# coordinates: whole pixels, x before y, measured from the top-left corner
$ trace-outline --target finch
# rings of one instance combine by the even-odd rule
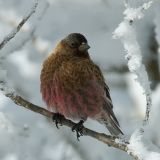
[[[78,33],[71,33],[59,42],[55,48],[52,54],[44,61],[42,69],[40,78],[41,84],[40,88],[41,88],[42,97],[46,104],[49,110],[61,114],[70,119],[77,120],[81,120],[85,121],[90,118],[99,122],[100,123],[105,125],[111,134],[117,136],[124,133],[120,129],[119,123],[113,111],[113,107],[112,102],[107,84],[105,82],[104,78],[100,69],[91,59],[89,55],[88,50],[90,47],[87,42],[87,40],[82,34]]]

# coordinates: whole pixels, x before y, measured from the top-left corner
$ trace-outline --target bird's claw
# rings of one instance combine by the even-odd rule
[[[84,121],[83,120],[79,120],[81,121],[79,122],[72,127],[72,130],[73,132],[76,131],[77,139],[79,141],[80,136],[83,136],[83,130],[84,126],[83,125]]]
[[[61,127],[62,125],[62,121],[64,117],[64,116],[58,113],[54,113],[52,117],[53,123],[54,121],[58,130],[59,128],[58,124],[60,124]]]

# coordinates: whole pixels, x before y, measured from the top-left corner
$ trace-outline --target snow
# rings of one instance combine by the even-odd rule
[[[130,5],[126,3],[125,6],[126,4],[126,8],[124,12],[125,18],[125,19],[129,21],[133,20],[131,21],[142,19],[144,16],[144,11],[149,9],[152,5],[153,1],[148,1],[150,2],[145,3],[141,6],[137,8],[131,8],[131,6]]]
[[[1,49],[13,38],[14,38],[19,31],[22,27],[25,22],[30,18],[35,11],[38,5],[38,0],[36,0],[35,3],[32,8],[30,12],[25,16],[23,18],[20,22],[19,24],[18,22],[18,27],[16,24],[16,27],[11,31],[13,32],[11,32],[7,35],[5,36],[3,40],[0,44],[0,49]]]
[[[138,131],[140,130],[136,130],[132,135],[129,142],[131,143],[128,145],[129,149],[129,153],[130,152],[136,153],[140,159],[141,160],[159,160],[160,158],[160,150],[159,152],[153,151],[149,151],[151,150],[150,147],[154,145],[150,143],[152,142],[149,142],[145,139],[144,139],[143,135]],[[157,150],[159,150],[158,147]]]
[[[125,57],[128,61],[128,66],[129,70],[137,75],[137,80],[141,85],[144,90],[144,91],[146,94],[150,94],[150,86],[147,73],[145,69],[145,67],[142,63],[142,56],[138,42],[137,42],[135,29],[133,27],[128,21],[124,20],[124,21],[120,23],[118,27],[113,34],[113,38],[120,39],[121,39],[124,46],[124,48],[127,54],[126,53]]]
[[[130,95],[132,98],[134,105],[134,107],[135,105],[137,109],[139,114],[138,114],[141,119],[141,121],[143,120],[145,116],[146,106],[146,97],[143,93],[143,90],[138,81],[135,81],[136,77],[137,76],[131,73],[127,74],[126,75],[127,83],[128,91]],[[136,115],[134,112],[132,116],[136,118],[133,119],[137,118],[135,117]]]
[[[130,138],[129,142],[131,143],[128,145],[129,151],[127,152],[131,152],[134,153],[141,159],[142,159],[146,156],[148,152],[147,152],[145,147],[143,143],[142,142],[142,138],[143,136],[141,132],[138,131],[140,130],[136,130],[132,135]]]
[[[146,160],[159,160],[160,158],[160,153],[154,152],[152,152],[148,155],[147,156],[145,159]]]
[[[124,19],[115,30],[113,34],[113,38],[119,39],[121,40],[123,45],[126,52],[125,58],[126,58],[128,62],[128,66],[129,70],[137,76],[136,79],[140,84],[146,97],[146,111],[145,118],[143,122],[144,127],[145,126],[149,119],[149,114],[152,103],[151,96],[150,82],[149,81],[147,72],[143,63],[142,65],[142,55],[140,47],[137,40],[135,26],[131,24],[135,21],[135,20],[143,18],[142,13],[143,15],[142,11],[145,10],[149,9],[149,7],[151,7],[152,2],[148,2],[148,4],[144,4],[140,7],[136,8],[126,8],[125,12],[124,10],[124,15],[125,15]]]
[[[128,63],[128,67],[130,71],[136,75],[136,79],[139,83],[142,88],[144,94],[146,98],[146,109],[145,116],[143,122],[143,126],[136,130],[131,136],[130,141],[129,139],[130,144],[128,145],[129,151],[128,149],[129,154],[130,152],[138,156],[140,160],[145,160],[154,159],[160,158],[160,153],[156,152],[153,152],[147,149],[148,145],[145,144],[146,140],[144,140],[144,136],[143,134],[145,130],[144,129],[148,123],[152,104],[152,100],[151,93],[150,84],[145,66],[142,62],[142,55],[140,47],[138,42],[137,39],[136,28],[135,30],[136,25],[134,24],[136,20],[143,19],[144,15],[143,11],[148,9],[151,7],[152,1],[146,3],[141,6],[137,8],[130,8],[128,4],[126,9],[124,12],[124,16],[125,15],[124,19],[115,30],[113,34],[113,38],[119,39],[121,40],[123,45],[126,52],[125,58],[127,59]],[[156,157],[153,156],[156,155]]]
[[[141,78],[141,83],[148,93],[149,92],[147,76],[144,72],[142,61],[148,53],[148,41],[150,32],[149,27],[155,24],[156,37],[160,43],[160,33],[159,29],[160,25],[159,17],[160,11],[160,3],[143,0],[148,4],[149,10],[144,6],[137,10],[131,6],[125,13],[126,19],[120,24],[116,34],[125,44],[125,49],[128,54],[125,61],[123,56],[124,50],[122,44],[117,40],[112,39],[112,34],[114,30],[123,19],[124,6],[123,1],[111,0],[84,0],[80,1],[68,0],[49,0],[47,1],[41,0],[36,12],[17,35],[0,52],[3,58],[7,54],[5,61],[0,68],[0,79],[3,80],[7,79],[16,92],[26,99],[35,104],[46,107],[42,101],[39,86],[39,78],[42,62],[52,50],[57,42],[67,34],[73,32],[79,32],[85,34],[91,47],[89,51],[92,58],[103,70],[105,75],[106,81],[109,86],[112,99],[114,106],[114,111],[120,123],[121,128],[128,138],[131,136],[130,143],[130,151],[135,151],[146,160],[154,160],[159,159],[160,133],[160,128],[157,124],[160,120],[160,112],[159,108],[160,102],[159,96],[160,90],[159,86],[153,91],[151,112],[150,117],[150,123],[145,129],[143,137],[139,134],[132,134],[136,128],[140,128],[146,106],[145,96],[143,88],[137,83]],[[67,127],[61,127],[58,131],[53,124],[43,117],[16,105],[0,93],[0,159],[3,160],[56,160],[68,159],[85,160],[106,160],[104,159],[113,160],[131,160],[131,157],[125,153],[107,146],[89,137],[81,137],[80,142],[77,142],[75,134],[71,132]],[[33,0],[24,1],[18,0],[0,0],[0,42],[15,27],[21,18],[25,16],[30,10],[35,1]],[[127,58],[130,59],[129,64],[130,70],[134,72],[138,69],[138,81],[133,81],[137,77],[127,73],[104,72],[113,67],[121,68],[119,67],[126,65]],[[99,132],[109,133],[105,127],[93,121],[89,120],[84,125]],[[135,5],[143,1],[134,1]]]

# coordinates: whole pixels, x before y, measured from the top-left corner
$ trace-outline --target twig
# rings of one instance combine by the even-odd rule
[[[118,65],[120,66],[116,65],[118,66],[111,66],[106,69],[103,70],[103,72],[111,73],[110,72],[121,74],[124,74],[128,72],[129,70],[127,66],[128,65]]]
[[[154,1],[150,1],[146,3],[145,3],[137,8],[131,8],[127,0],[125,0],[125,5],[126,9],[124,12],[124,19],[119,25],[114,32],[114,38],[119,38],[121,41],[123,45],[126,52],[126,54],[125,58],[127,59],[128,63],[128,67],[131,73],[134,73],[136,76],[136,80],[138,81],[144,92],[146,100],[146,110],[145,117],[142,124],[141,128],[140,128],[132,134],[130,141],[129,140],[130,144],[128,145],[129,151],[139,156],[140,159],[143,159],[144,155],[143,154],[135,145],[142,143],[142,139],[144,131],[145,126],[148,124],[149,119],[150,111],[152,104],[151,94],[150,83],[148,79],[148,75],[145,68],[144,64],[142,64],[142,55],[140,47],[137,41],[136,32],[134,24],[134,22],[144,17],[144,12],[152,6],[153,2]],[[145,148],[147,152],[147,149],[144,147]]]
[[[38,5],[38,1],[40,0],[35,0],[34,6],[32,8],[28,15],[24,17],[18,25],[10,34],[6,36],[0,44],[0,49],[2,49],[11,39],[15,37],[15,36],[20,30],[25,23],[35,12]]]
[[[128,7],[129,5],[127,1],[125,1],[126,6],[126,10],[124,11],[124,15],[125,15],[124,19],[119,25],[116,29],[114,33],[114,38],[119,38],[124,46],[125,52],[126,50],[126,54],[125,58],[126,58],[128,62],[128,66],[129,70],[137,76],[137,80],[142,88],[146,96],[146,110],[145,117],[143,121],[142,131],[148,122],[149,120],[149,116],[150,110],[152,103],[151,94],[150,83],[148,79],[148,75],[145,68],[144,64],[142,64],[142,55],[139,44],[138,44],[137,40],[136,33],[133,23],[137,20],[142,19],[144,15],[144,12],[149,8],[150,8],[153,2],[151,1],[150,1],[147,3],[145,3],[141,6],[137,8],[134,8]]]
[[[126,152],[128,151],[128,147],[127,146],[128,142],[126,140],[125,142],[119,138],[114,136],[103,134],[105,133],[99,133],[84,127],[82,133],[83,131],[83,135],[88,136],[89,136],[98,140],[108,145],[109,146],[119,149]],[[25,108],[40,114],[49,118],[50,118],[51,120],[55,113],[49,111],[43,108],[33,104],[27,101],[20,96],[19,96],[14,93],[9,93],[5,95],[10,98],[14,103]],[[62,125],[64,125],[70,128],[72,128],[76,123],[68,119],[64,118],[62,118]],[[130,152],[129,154],[136,160],[139,160],[137,155],[134,155],[134,154]]]
[[[20,41],[19,39],[15,41],[16,42],[10,44],[10,47],[7,48],[7,46],[4,51],[3,49],[3,55],[6,56],[6,54],[10,54],[16,51],[20,50],[25,46],[28,41],[38,38],[37,37],[35,34],[36,29],[37,29],[40,24],[41,20],[42,20],[46,13],[48,8],[49,8],[49,4],[46,0],[45,3],[46,4],[44,4],[41,12],[37,17],[37,21],[29,30],[28,29],[26,34],[25,32],[25,37],[23,32],[23,34],[20,38]]]

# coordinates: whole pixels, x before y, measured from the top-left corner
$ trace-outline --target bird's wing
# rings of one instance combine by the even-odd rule
[[[106,105],[104,105],[104,108],[116,125],[117,124],[119,127],[119,123],[113,111],[113,106],[111,98],[109,91],[109,87],[108,86],[105,82],[105,80],[102,73],[100,69],[96,64],[95,67],[94,72],[97,74],[95,74],[97,78],[97,80],[99,83],[99,84],[103,86],[105,92],[106,98]]]

